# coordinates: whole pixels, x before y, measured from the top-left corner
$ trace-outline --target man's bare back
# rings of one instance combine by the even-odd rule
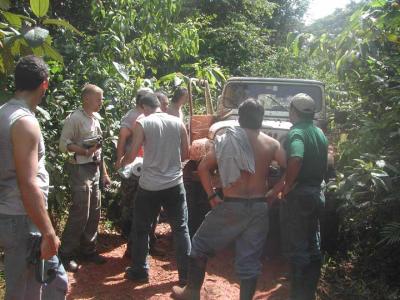
[[[255,173],[253,174],[241,170],[241,176],[235,183],[223,190],[224,197],[252,198],[265,197],[267,190],[267,181],[269,169],[269,166],[274,159],[281,167],[285,162],[283,150],[281,150],[280,143],[276,140],[263,133],[259,130],[245,129],[247,136],[252,147],[255,161]]]

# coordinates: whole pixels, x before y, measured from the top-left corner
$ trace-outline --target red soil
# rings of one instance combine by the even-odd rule
[[[162,257],[149,257],[150,267],[150,283],[141,285],[136,284],[124,279],[124,271],[131,261],[122,257],[127,246],[124,241],[118,234],[101,234],[99,238],[100,251],[108,260],[105,265],[84,264],[76,274],[69,273],[69,290],[68,299],[134,299],[138,300],[147,299],[171,299],[170,295],[172,286],[177,284],[178,277],[176,269],[176,264],[169,226],[163,223],[158,225],[157,232],[159,238],[156,244],[166,250],[166,255]],[[208,261],[206,279],[201,292],[203,300],[234,299],[239,299],[239,282],[234,272],[234,256],[232,250],[228,249],[219,253]],[[264,261],[263,275],[259,278],[255,299],[282,300],[287,299],[287,283],[282,277],[286,269],[284,263],[277,261]]]

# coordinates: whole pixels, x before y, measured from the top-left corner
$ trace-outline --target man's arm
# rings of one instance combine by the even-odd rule
[[[205,157],[201,161],[198,167],[198,173],[203,187],[206,192],[210,202],[212,208],[223,202],[215,192],[212,185],[211,176],[211,172],[217,168],[217,162],[214,147],[212,147]]]
[[[121,162],[121,167],[122,167],[134,161],[138,153],[141,146],[143,145],[144,141],[144,132],[143,128],[140,123],[136,123],[136,124],[133,130],[133,140],[132,147],[130,152],[125,154]]]
[[[288,159],[288,164],[286,172],[284,189],[283,190],[283,195],[284,195],[288,194],[293,187],[294,184],[301,169],[302,165],[302,158],[300,157],[292,157]]]
[[[275,151],[274,160],[277,162],[281,169],[285,170],[287,167],[287,159],[286,152],[280,144],[278,141],[277,150]]]
[[[184,124],[182,122],[181,127],[181,134],[180,132],[181,138],[181,143],[180,147],[181,153],[181,160],[182,162],[188,159],[189,157],[189,149],[188,136],[186,128]]]
[[[97,145],[95,145],[91,148],[87,149],[78,145],[73,142],[74,140],[75,135],[74,124],[70,115],[65,121],[61,134],[60,140],[59,147],[62,152],[72,152],[77,154],[80,155],[89,157],[93,155],[94,152],[98,149]]]
[[[25,210],[29,217],[39,230],[42,235],[41,253],[43,259],[48,259],[57,253],[60,242],[55,232],[48,215],[45,205],[44,196],[37,183],[38,161],[38,146],[40,139],[40,130],[39,125],[36,120],[30,117],[24,117],[17,121],[13,126],[11,131],[11,135],[13,147],[13,153],[18,185]]]
[[[105,164],[104,158],[102,158],[101,165],[103,177],[102,178],[102,182],[104,187],[106,187],[110,185],[111,184],[111,180],[108,174],[107,169],[106,162]]]
[[[116,161],[115,165],[116,169],[119,169],[121,166],[121,160],[125,153],[125,148],[127,139],[132,135],[132,133],[131,129],[125,127],[121,127],[119,133],[118,141],[117,145],[116,156]]]
[[[283,189],[285,184],[285,179],[286,173],[285,173],[287,165],[287,160],[286,153],[282,146],[281,146],[279,142],[278,141],[277,146],[277,147],[274,154],[273,160],[277,162],[277,163],[280,167],[280,169],[283,173],[281,178],[267,194],[266,196],[267,200],[267,202],[271,204],[278,196],[280,192],[282,192]]]

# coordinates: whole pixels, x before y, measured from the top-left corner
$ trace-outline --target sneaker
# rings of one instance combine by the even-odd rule
[[[105,264],[107,260],[106,259],[106,258],[100,255],[96,252],[95,253],[87,255],[82,255],[82,260],[86,262],[91,262],[98,265]]]
[[[148,283],[149,281],[148,271],[141,271],[135,270],[131,267],[127,267],[125,271],[125,278],[131,281],[139,283]]]

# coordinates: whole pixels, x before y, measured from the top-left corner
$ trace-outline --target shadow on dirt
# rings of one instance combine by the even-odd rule
[[[107,263],[103,265],[83,264],[78,272],[74,274],[69,274],[70,285],[68,299],[111,299],[115,300],[134,299],[170,299],[171,287],[177,283],[178,277],[176,269],[175,253],[168,224],[163,223],[158,226],[158,246],[165,250],[165,255],[161,257],[149,257],[150,269],[150,283],[138,285],[123,278],[125,269],[131,261],[122,257],[126,248],[125,241],[118,234],[100,234],[99,239],[99,250],[107,259]],[[206,278],[202,291],[202,299],[239,299],[239,282],[234,271],[234,257],[232,249],[225,249],[209,260]],[[277,260],[269,261],[264,260],[263,272],[259,279],[255,299],[284,300],[287,296],[287,283],[282,277],[286,271],[285,262]]]

